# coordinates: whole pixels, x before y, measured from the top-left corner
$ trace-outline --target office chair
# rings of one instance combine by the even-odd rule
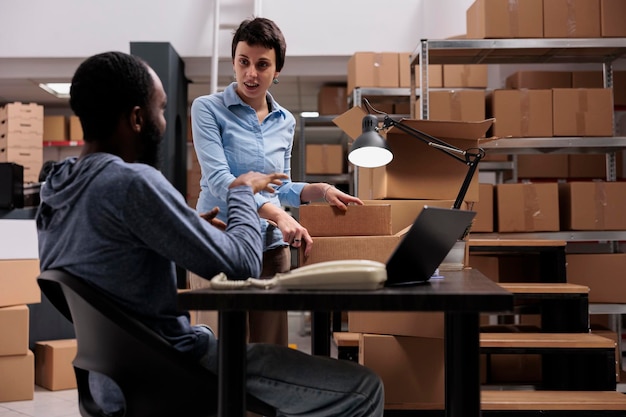
[[[88,380],[89,371],[99,372],[111,378],[120,388],[125,398],[125,409],[121,417],[169,417],[177,415],[188,417],[209,417],[217,414],[218,394],[217,376],[187,359],[164,339],[139,321],[128,314],[101,291],[83,280],[60,270],[47,270],[41,272],[37,280],[41,290],[56,308],[73,323],[77,340],[77,354],[73,362],[76,378],[80,412],[82,417],[102,417],[104,414],[91,395]],[[266,416],[275,416],[275,409],[252,396],[247,395],[247,410]]]

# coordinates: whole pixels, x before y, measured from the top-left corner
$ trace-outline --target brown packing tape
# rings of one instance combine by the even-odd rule
[[[605,215],[607,204],[608,204],[607,199],[606,187],[604,182],[595,182],[594,193],[595,194],[594,199],[595,205],[594,216],[594,220],[596,224],[596,230],[605,230]]]
[[[519,37],[519,19],[520,21],[518,0],[508,0],[508,13],[510,32],[514,38]]]
[[[528,89],[520,89],[520,112],[521,116],[520,121],[520,129],[522,137],[527,137],[529,130],[530,106],[530,93]]]
[[[462,107],[462,102],[461,95],[460,91],[452,90],[450,92],[450,108],[451,120],[459,120],[459,121],[463,120]]]
[[[578,107],[576,111],[575,119],[576,126],[576,130],[579,135],[587,135],[586,122],[586,117],[588,110],[588,94],[587,90],[583,89],[578,89]]]
[[[382,53],[375,53],[374,56],[373,66],[374,66],[373,70],[374,78],[374,87],[381,85],[381,81],[380,77],[381,73],[380,69],[383,63],[383,58]]]
[[[471,66],[469,65],[463,65],[461,73],[461,83],[464,87],[469,85],[469,80],[471,73]]]
[[[524,202],[524,224],[525,230],[530,231],[535,230],[535,225],[536,219],[542,217],[542,215],[538,197],[537,192],[535,185],[530,183],[528,184],[524,184],[523,188]]]
[[[576,8],[574,3],[578,0],[567,0],[567,20],[566,24],[567,32],[568,36],[573,37],[576,33],[577,26],[576,23],[577,19],[576,18]]]
[[[325,172],[329,172],[329,168],[328,159],[329,158],[328,153],[328,147],[325,143],[323,146],[322,144],[321,161],[322,171]]]

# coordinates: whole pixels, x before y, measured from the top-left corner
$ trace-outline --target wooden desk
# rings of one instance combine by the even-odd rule
[[[329,318],[332,311],[443,311],[445,319],[445,399],[446,417],[480,417],[479,338],[479,313],[484,312],[499,312],[510,311],[513,306],[513,295],[474,269],[446,272],[445,277],[422,285],[388,288],[372,291],[356,291],[352,290],[332,291],[307,290],[291,291],[280,288],[266,289],[221,290],[201,289],[179,293],[179,307],[188,310],[218,310],[220,335],[219,342],[219,379],[220,391],[219,417],[245,416],[245,319],[247,310],[272,310],[311,311],[315,326],[329,330],[312,333],[313,348],[321,345],[330,346]]]

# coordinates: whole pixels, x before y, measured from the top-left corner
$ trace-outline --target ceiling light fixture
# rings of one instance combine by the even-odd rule
[[[39,83],[39,87],[43,89],[49,93],[59,98],[65,99],[70,97],[70,89],[71,83]]]

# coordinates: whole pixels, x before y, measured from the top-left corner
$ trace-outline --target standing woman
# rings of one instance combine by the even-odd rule
[[[290,177],[272,193],[262,192],[255,195],[263,235],[265,239],[262,277],[270,277],[291,268],[290,245],[296,248],[303,246],[305,257],[311,252],[313,241],[307,230],[281,207],[286,206],[296,207],[314,200],[323,200],[345,211],[348,204],[363,204],[361,200],[349,195],[326,183],[291,182],[291,160],[296,122],[294,116],[276,102],[268,91],[271,86],[278,83],[278,76],[285,62],[286,43],[282,33],[274,22],[265,18],[255,18],[243,21],[235,32],[232,43],[232,55],[235,80],[222,92],[195,98],[191,108],[193,142],[202,171],[201,188],[197,209],[202,214],[218,207],[217,219],[224,221],[227,217],[226,197],[228,186],[238,175],[252,170],[262,172],[283,172]],[[249,312],[249,341],[287,345],[288,341],[287,312]]]

